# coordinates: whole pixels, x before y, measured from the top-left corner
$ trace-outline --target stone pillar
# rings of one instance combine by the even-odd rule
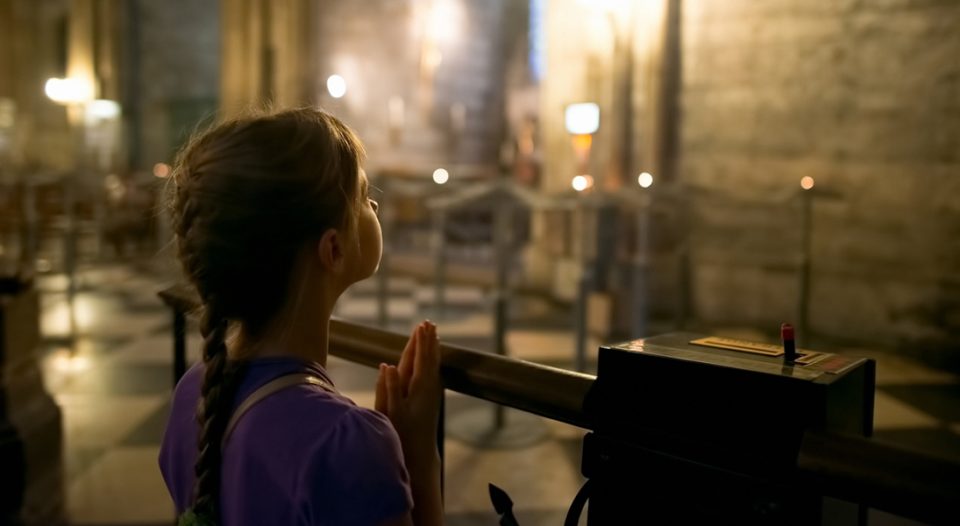
[[[283,0],[271,2],[274,12],[271,18],[273,23],[271,33],[274,51],[273,60],[274,67],[273,80],[274,103],[284,107],[305,105],[312,103],[315,97],[316,67],[317,62],[316,47],[312,45],[315,34],[317,14],[317,2],[310,0]]]
[[[316,2],[309,0],[222,0],[221,6],[221,110],[226,116],[270,104],[285,107],[310,104],[315,96],[316,62],[313,51],[314,33],[316,22]]]
[[[634,149],[636,172],[646,171],[653,174],[658,186],[676,178],[676,138],[680,123],[678,113],[681,31],[680,18],[681,0],[661,0],[643,4],[643,12],[637,15],[636,32],[643,37],[633,40],[634,52],[640,56],[637,70],[632,72],[635,89],[632,94],[634,112],[632,116],[637,133]],[[631,173],[626,183],[636,184],[637,173]]]
[[[220,2],[221,16],[221,73],[220,77],[221,111],[224,115],[234,114],[242,111],[260,96],[257,88],[262,66],[262,42],[260,26],[251,23],[258,18],[260,4],[259,0],[224,0]]]
[[[564,110],[569,103],[593,101],[600,106],[600,127],[593,140],[589,170],[595,181],[593,192],[639,191],[637,176],[640,171],[649,171],[660,181],[660,170],[672,172],[672,137],[677,124],[672,80],[678,72],[675,51],[678,47],[679,33],[670,23],[679,5],[679,0],[654,0],[606,5],[568,0],[552,0],[547,9],[547,76],[541,87],[540,121],[545,153],[543,191],[554,194],[571,193],[570,185],[577,168],[570,136],[565,129]],[[622,230],[621,217],[607,203],[588,235],[573,237],[588,246],[588,251],[605,254],[597,276],[597,285],[602,289],[611,283],[607,278],[616,274],[616,240],[604,236]],[[553,236],[569,236],[574,232],[544,228],[547,219],[539,214],[533,218],[535,235],[529,260],[540,262],[540,271],[552,263],[557,285],[553,291],[558,297],[563,295],[559,287],[577,257],[576,249],[566,258],[545,258]],[[629,301],[616,308],[629,308]],[[572,34],[580,35],[576,40],[568,37]]]
[[[62,419],[60,410],[44,387],[41,372],[35,357],[35,351],[39,343],[39,296],[31,280],[17,276],[0,278],[0,467],[0,524],[47,525],[65,524],[64,474],[62,458]]]
[[[0,46],[0,98],[13,98],[15,93],[14,76],[13,74],[15,61],[14,52],[15,47],[11,41],[7,40],[14,32],[13,3],[8,1],[0,2],[0,35],[7,35]]]
[[[26,0],[6,0],[0,3],[0,98],[12,99],[15,106],[15,129],[11,132],[9,148],[9,167],[18,168],[28,165],[67,170],[71,164],[71,140],[63,109],[47,99],[44,93],[44,82],[48,77],[65,75],[62,65],[57,63],[58,52],[55,48],[57,20],[66,13],[66,6]]]
[[[89,91],[91,99],[99,98],[95,51],[97,47],[95,34],[96,16],[94,0],[70,0],[67,36],[67,66],[66,77],[83,82]],[[74,124],[82,124],[83,108],[80,104],[68,108],[72,112],[70,117]]]

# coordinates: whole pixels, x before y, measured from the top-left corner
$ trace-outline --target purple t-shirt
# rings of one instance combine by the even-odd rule
[[[389,420],[378,412],[356,406],[350,399],[314,385],[297,385],[274,393],[257,403],[240,419],[225,448],[222,469],[221,498],[221,522],[223,526],[267,525],[374,525],[408,512],[413,503],[399,439]],[[179,514],[192,505],[198,429],[195,417],[203,376],[203,364],[198,364],[189,369],[177,386],[159,457],[160,468]],[[294,372],[309,372],[333,384],[320,364],[290,358],[265,358],[252,361],[238,391],[234,407],[260,386],[277,377]]]

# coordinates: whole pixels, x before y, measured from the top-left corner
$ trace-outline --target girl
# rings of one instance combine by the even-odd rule
[[[355,134],[336,118],[312,108],[226,121],[194,139],[179,155],[174,175],[172,207],[179,259],[203,301],[203,362],[190,369],[177,386],[160,453],[160,468],[184,525],[434,525],[442,523],[439,459],[435,441],[440,397],[438,340],[435,326],[427,321],[416,327],[397,367],[381,365],[376,387],[376,411],[359,408],[337,392],[325,370],[329,320],[336,300],[348,286],[373,274],[379,263],[382,245],[376,202],[368,197],[368,182],[360,167],[364,150]],[[234,410],[243,417],[231,421]]]

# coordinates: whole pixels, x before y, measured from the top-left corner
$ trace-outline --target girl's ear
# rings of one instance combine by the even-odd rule
[[[318,243],[317,248],[320,265],[325,271],[337,274],[342,273],[345,267],[344,263],[345,257],[343,238],[336,229],[331,228],[324,232]]]

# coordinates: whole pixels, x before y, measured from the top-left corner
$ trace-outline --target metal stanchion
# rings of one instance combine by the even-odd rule
[[[801,211],[801,249],[799,273],[797,317],[797,343],[802,346],[807,345],[809,332],[808,309],[810,290],[812,245],[811,247],[812,231],[812,208],[814,196],[812,190],[802,189],[799,196]]]
[[[575,369],[579,372],[584,372],[586,368],[587,312],[587,304],[591,280],[589,275],[591,270],[587,267],[583,267],[580,278],[579,277],[575,313]]]
[[[492,448],[516,448],[530,446],[542,440],[546,435],[546,427],[540,418],[531,414],[507,409],[499,404],[494,404],[492,424],[486,407],[465,411],[451,418],[449,429],[450,435],[475,447]],[[496,264],[494,306],[494,353],[500,356],[508,357],[507,335],[510,293],[509,274],[511,256],[513,208],[509,202],[500,199],[495,207],[494,226],[494,237]]]
[[[446,215],[443,209],[438,209],[433,212],[433,221],[432,244],[434,260],[434,315],[436,320],[443,319],[445,307],[446,258],[445,250],[446,240]]]
[[[388,198],[384,198],[379,203],[379,208],[378,213],[380,217],[381,232],[384,246],[382,252],[379,267],[377,273],[377,314],[378,324],[381,328],[388,329],[389,319],[389,312],[388,308],[389,296],[389,241],[392,228]]]
[[[692,238],[693,232],[691,216],[692,212],[690,204],[692,190],[688,189],[686,195],[678,201],[678,205],[682,212],[679,217],[680,227],[680,243],[677,251],[678,259],[679,287],[675,330],[686,330],[692,310],[693,298],[692,275]]]
[[[76,223],[75,198],[76,174],[69,174],[63,182],[65,223],[65,227],[63,239],[64,244],[63,248],[64,254],[63,260],[65,277],[67,282],[66,295],[69,323],[69,339],[71,353],[76,352],[76,345],[78,328],[77,326],[75,302],[76,290],[77,227]]]
[[[582,241],[581,248],[580,275],[578,281],[576,303],[574,311],[575,343],[575,369],[580,372],[586,371],[587,321],[587,306],[589,295],[592,285],[592,270],[589,255],[589,245],[591,238],[589,234],[589,227],[587,219],[587,206],[581,202],[581,237]]]
[[[21,228],[21,240],[20,255],[21,263],[26,265],[29,269],[34,269],[36,265],[38,232],[39,224],[36,202],[36,188],[34,183],[30,181],[22,181],[23,195],[23,201],[22,205],[23,215],[23,224]]]
[[[184,309],[173,309],[173,385],[176,386],[180,379],[185,373],[187,369],[186,346],[186,317]]]
[[[640,197],[638,210],[636,214],[636,248],[633,262],[634,266],[633,287],[632,295],[633,325],[632,329],[633,337],[638,338],[647,336],[648,310],[648,289],[650,260],[649,255],[649,226],[650,196],[645,192]]]
[[[509,291],[508,276],[510,232],[510,222],[512,211],[507,203],[499,203],[496,209],[494,221],[494,237],[496,261],[496,287],[494,311],[495,332],[494,345],[495,353],[501,356],[507,356],[506,332],[508,321],[508,301]],[[505,419],[503,406],[496,404],[495,409],[495,429],[499,430],[503,428]]]

